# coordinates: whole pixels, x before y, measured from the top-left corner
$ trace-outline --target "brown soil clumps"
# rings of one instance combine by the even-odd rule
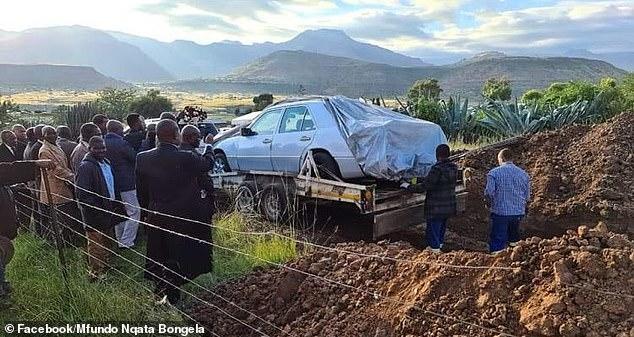
[[[524,222],[529,233],[544,236],[559,235],[570,229],[589,222],[605,221],[613,231],[634,234],[634,113],[622,113],[605,123],[592,126],[571,126],[560,130],[536,134],[509,147],[516,153],[515,163],[527,171],[532,180],[532,200],[530,204],[528,217]],[[461,161],[461,166],[472,168],[472,178],[467,187],[470,193],[465,214],[452,222],[452,230],[463,233],[472,233],[476,238],[485,239],[488,232],[488,212],[482,195],[486,182],[486,173],[496,165],[496,155],[499,149],[491,149],[471,152]]]
[[[634,336],[634,244],[626,235],[609,232],[605,224],[592,229],[584,226],[552,239],[531,238],[521,241],[519,245],[496,256],[482,253],[458,251],[440,255],[417,250],[405,243],[346,243],[336,245],[337,249],[413,261],[417,263],[364,257],[352,254],[322,250],[307,255],[288,266],[340,283],[336,285],[319,278],[280,268],[260,270],[242,278],[216,287],[213,291],[276,326],[280,330],[212,295],[206,295],[206,299],[244,322],[240,323],[215,309],[199,303],[193,310],[194,318],[221,336],[257,336],[261,334],[243,325],[247,324],[271,336],[373,336],[377,337],[416,336],[494,336],[502,333],[520,336]],[[462,269],[438,265],[438,263],[469,266],[513,267],[513,270],[479,269]]]

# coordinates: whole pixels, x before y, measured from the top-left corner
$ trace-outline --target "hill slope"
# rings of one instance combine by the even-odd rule
[[[553,58],[511,57],[496,55],[492,58],[487,57],[464,61],[450,66],[399,67],[299,51],[281,51],[270,54],[234,71],[227,78],[233,81],[249,82],[250,81],[301,84],[307,88],[310,93],[331,94],[337,93],[353,96],[383,94],[402,94],[415,80],[430,77],[438,79],[445,93],[465,95],[471,97],[478,97],[484,81],[491,77],[506,77],[512,81],[514,95],[520,95],[530,88],[542,88],[555,81],[582,80],[595,81],[605,76],[622,77],[626,72],[602,61],[563,57]]]
[[[419,59],[407,56],[377,46],[356,41],[348,36],[342,31],[336,30],[323,29],[319,30],[308,30],[285,42],[279,43],[265,43],[249,45],[233,42],[219,42],[206,45],[202,45],[189,41],[176,41],[169,43],[162,42],[152,39],[116,32],[109,33],[114,37],[119,40],[136,46],[163,67],[180,79],[186,79],[226,75],[237,67],[245,65],[272,52],[283,50],[297,50],[320,53],[324,55],[346,57],[371,62],[388,64],[394,66],[421,66],[428,65]]]
[[[118,79],[130,81],[156,81],[173,79],[169,73],[136,47],[118,40],[108,34],[98,30],[79,26],[57,27],[31,29],[17,33],[5,34],[0,47],[0,63],[31,64],[60,64],[90,66],[102,73]]]
[[[51,65],[30,65],[0,64],[0,88],[7,90],[36,89],[61,89],[84,90],[94,90],[106,87],[121,87],[130,86],[128,84],[103,75],[91,67],[81,66]]]

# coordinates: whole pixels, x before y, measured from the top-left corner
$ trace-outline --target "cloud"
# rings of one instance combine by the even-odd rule
[[[400,14],[384,11],[373,11],[358,14],[351,23],[339,26],[353,37],[371,40],[383,40],[396,37],[410,37],[423,38],[427,36],[424,30],[425,20],[417,15],[411,14]]]

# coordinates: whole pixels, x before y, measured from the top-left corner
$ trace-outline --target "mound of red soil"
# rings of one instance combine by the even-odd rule
[[[534,234],[557,235],[577,226],[602,220],[614,231],[634,233],[634,113],[623,113],[605,123],[592,126],[573,126],[550,132],[539,133],[510,146],[516,155],[515,163],[526,170],[532,180],[532,198],[529,208],[529,215],[524,223],[529,231]],[[452,229],[482,239],[486,239],[489,214],[482,195],[486,182],[486,173],[497,165],[495,156],[500,149],[490,149],[471,152],[461,161],[461,166],[472,168],[472,179],[466,184],[470,193],[465,214],[452,222]]]
[[[603,222],[594,229],[581,227],[562,236],[546,240],[535,237],[523,241],[516,247],[496,256],[480,253],[459,251],[441,255],[414,249],[406,243],[348,243],[336,245],[337,249],[392,258],[399,260],[364,257],[349,253],[321,250],[305,256],[288,266],[317,276],[311,276],[281,268],[260,270],[240,279],[218,286],[213,290],[236,306],[214,296],[206,294],[206,299],[241,321],[231,318],[217,309],[201,304],[193,309],[194,318],[220,336],[261,336],[260,331],[270,336],[373,336],[377,337],[408,336],[491,336],[501,334],[543,336],[634,336],[634,244],[626,235],[610,233]],[[438,263],[468,266],[514,267],[514,269],[464,269],[438,265]]]

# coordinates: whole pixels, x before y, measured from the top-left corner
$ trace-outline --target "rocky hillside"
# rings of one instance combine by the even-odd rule
[[[4,90],[55,89],[86,90],[97,90],[106,87],[123,87],[130,85],[106,76],[98,72],[93,67],[77,66],[55,65],[42,64],[40,65],[30,65],[0,64],[0,87]]]
[[[447,66],[397,67],[384,64],[365,62],[353,59],[299,51],[279,51],[259,59],[234,71],[227,78],[233,81],[302,84],[310,93],[321,94],[342,94],[350,96],[403,94],[415,80],[430,77],[438,79],[445,93],[458,94],[478,99],[483,84],[489,77],[505,77],[512,80],[514,95],[520,95],[530,88],[542,88],[555,81],[581,80],[594,81],[606,76],[621,78],[626,72],[602,61],[574,58],[554,58],[512,57],[496,54],[492,56],[488,54]]]

